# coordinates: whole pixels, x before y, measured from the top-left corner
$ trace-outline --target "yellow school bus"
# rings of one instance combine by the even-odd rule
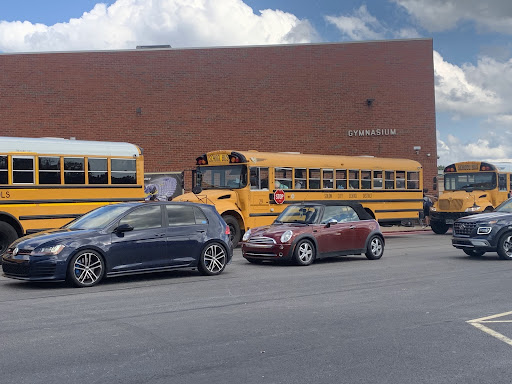
[[[430,224],[433,231],[438,234],[444,234],[457,218],[481,212],[489,212],[507,199],[512,188],[511,174],[512,170],[512,163],[502,162],[493,162],[467,161],[452,164],[444,168],[444,191],[430,210]]]
[[[177,196],[176,200],[201,202],[215,205],[218,211],[230,227],[234,244],[239,241],[244,231],[252,227],[270,224],[289,203],[330,200],[355,200],[361,202],[367,211],[380,222],[390,224],[418,220],[422,205],[422,166],[414,160],[370,157],[335,156],[292,153],[275,153],[252,151],[219,150],[203,154],[196,159],[196,182],[192,193]]]
[[[55,138],[30,138],[0,137],[0,254],[4,252],[10,243],[22,235],[47,229],[60,227],[75,218],[99,206],[117,202],[144,200],[144,167],[142,151],[138,146],[129,143],[74,140]]]

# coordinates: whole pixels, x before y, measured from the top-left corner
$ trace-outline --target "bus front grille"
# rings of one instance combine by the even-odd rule
[[[451,199],[453,200],[445,199],[440,199],[439,202],[439,206],[440,210],[445,211],[459,211],[462,209],[463,205],[463,200],[461,199]]]

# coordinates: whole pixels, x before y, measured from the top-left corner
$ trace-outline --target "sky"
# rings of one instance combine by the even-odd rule
[[[100,2],[96,0],[19,0],[3,2],[0,12],[0,53],[90,50],[134,49],[138,45],[170,44],[173,48],[362,41],[419,38],[432,38],[435,77],[436,119],[439,165],[448,165],[456,161],[512,159],[512,101],[508,103],[508,96],[512,97],[512,0],[506,0],[275,0],[116,0]]]

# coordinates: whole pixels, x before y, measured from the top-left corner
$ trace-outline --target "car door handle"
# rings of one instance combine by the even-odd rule
[[[165,235],[165,233],[161,234],[157,234],[153,237],[158,238],[166,236]]]
[[[197,230],[198,233],[204,233],[207,231],[205,230]]]

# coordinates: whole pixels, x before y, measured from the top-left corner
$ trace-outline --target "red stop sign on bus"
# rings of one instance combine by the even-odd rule
[[[285,194],[283,190],[281,189],[276,189],[274,193],[274,200],[276,203],[277,204],[282,204],[285,200]]]

